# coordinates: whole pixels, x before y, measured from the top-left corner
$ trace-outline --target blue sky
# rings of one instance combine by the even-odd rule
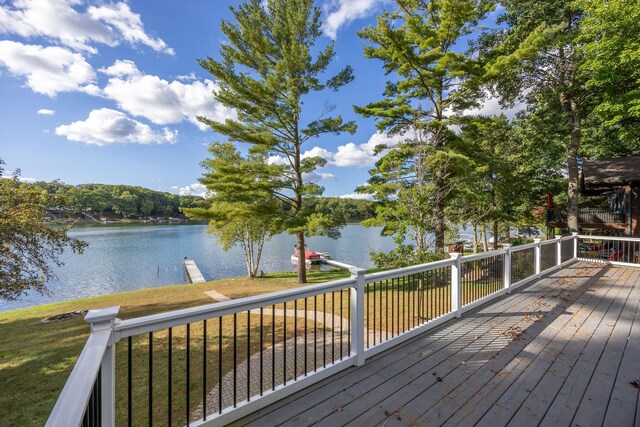
[[[210,75],[197,64],[196,59],[211,56],[219,59],[219,46],[225,40],[219,29],[220,20],[231,18],[228,6],[240,2],[219,0],[155,1],[0,0],[0,156],[7,164],[7,169],[20,168],[24,179],[47,180],[59,179],[68,184],[95,183],[140,185],[157,190],[186,194],[203,192],[197,182],[202,173],[199,163],[207,156],[207,144],[221,138],[195,120],[196,114],[216,119],[227,117],[231,112],[217,104],[211,93],[216,84]],[[369,178],[368,170],[374,163],[373,147],[386,140],[385,135],[376,134],[375,121],[357,116],[351,107],[379,99],[387,79],[378,61],[363,59],[362,42],[355,34],[358,29],[374,23],[376,15],[389,3],[385,0],[326,0],[318,2],[323,12],[324,34],[319,41],[320,47],[334,39],[337,54],[331,68],[336,71],[349,64],[354,68],[356,80],[336,93],[324,92],[306,100],[305,105],[311,117],[329,103],[347,120],[356,120],[359,129],[354,135],[326,136],[307,142],[309,155],[320,155],[328,159],[328,165],[309,178],[326,187],[326,196],[349,195]]]

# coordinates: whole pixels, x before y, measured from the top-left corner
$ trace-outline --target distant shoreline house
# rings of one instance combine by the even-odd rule
[[[624,157],[620,158],[597,160],[585,160],[582,165],[581,172],[581,194],[584,198],[579,210],[578,219],[579,229],[583,232],[597,230],[599,234],[607,234],[634,237],[640,237],[640,157]],[[567,228],[567,222],[566,213],[552,206],[548,206],[547,215],[547,223],[549,228]]]

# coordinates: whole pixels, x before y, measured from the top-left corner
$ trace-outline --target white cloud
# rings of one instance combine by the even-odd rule
[[[37,114],[43,115],[52,116],[55,114],[55,110],[49,109],[39,109],[37,112]]]
[[[204,130],[209,128],[195,118],[199,115],[218,121],[235,117],[233,110],[226,108],[217,102],[211,93],[218,87],[213,81],[209,80],[186,83],[175,80],[170,82],[154,75],[146,75],[140,72],[132,61],[119,61],[101,71],[112,76],[102,91],[102,95],[115,101],[120,108],[133,115],[147,118],[155,124],[172,124],[187,120]]]
[[[367,142],[357,145],[351,141],[344,146],[339,146],[334,156],[333,164],[340,167],[369,167],[374,165],[385,152],[375,154],[375,148],[380,145],[384,145],[391,147],[397,144],[403,140],[409,137],[409,135],[396,135],[391,137],[384,133],[376,132],[371,136]]]
[[[34,91],[52,97],[61,92],[81,91],[94,94],[97,88],[94,84],[96,75],[94,69],[81,55],[60,47],[45,47],[37,45],[26,45],[18,42],[3,40],[0,44],[0,66],[6,67],[11,74],[26,78],[26,85]]]
[[[392,147],[404,140],[411,137],[411,132],[404,135],[389,136],[385,133],[377,132],[371,135],[367,142],[357,145],[352,142],[339,146],[335,153],[323,148],[316,146],[304,152],[300,158],[321,157],[327,160],[327,164],[342,167],[358,167],[360,168],[373,166],[388,150],[384,150],[377,154],[375,152],[376,147],[383,145],[388,147]],[[288,165],[286,158],[278,155],[268,157],[268,164]]]
[[[182,187],[174,186],[170,187],[175,190],[178,190],[178,194],[182,196],[191,195],[205,197],[207,196],[207,189],[203,184],[199,183],[195,183]]]
[[[184,75],[179,75],[175,78],[181,81],[192,81],[197,80],[195,73],[191,72],[191,73]]]
[[[302,152],[301,158],[303,159],[313,157],[321,157],[329,161],[333,160],[334,156],[334,154],[327,150],[323,148],[316,146],[311,149],[303,153]]]
[[[370,194],[350,193],[349,194],[345,194],[338,197],[343,198],[361,200],[373,200],[373,196],[374,195]]]
[[[75,50],[97,53],[97,49],[91,44],[98,43],[113,47],[125,41],[135,45],[140,44],[147,45],[156,51],[174,55],[173,49],[169,48],[163,40],[149,36],[145,31],[139,14],[134,13],[126,3],[121,2],[88,7],[84,13],[77,8],[83,3],[78,0],[15,0],[12,7],[7,4],[0,4],[0,33],[13,34],[28,38],[33,37],[44,37]]]
[[[113,65],[105,68],[101,68],[97,70],[109,76],[116,77],[141,76],[141,74],[136,65],[134,61],[128,60],[116,60]]]
[[[160,132],[154,131],[147,125],[130,118],[124,113],[106,108],[92,110],[86,120],[74,122],[70,124],[57,127],[55,131],[57,135],[65,136],[70,140],[83,142],[100,146],[111,144],[124,143],[150,144],[175,143],[177,138],[177,132],[165,128]]]
[[[334,174],[328,173],[324,173],[315,171],[307,173],[303,173],[302,178],[304,182],[311,182],[316,183],[320,181],[334,180],[336,178]]]
[[[35,183],[37,180],[33,178],[27,177],[18,176],[18,181],[26,183]],[[12,175],[2,175],[0,178],[8,179],[12,179],[15,177]]]
[[[110,28],[118,31],[121,38],[134,45],[139,43],[150,47],[157,52],[163,52],[170,55],[174,55],[175,51],[171,48],[167,46],[163,40],[149,36],[145,31],[139,14],[133,13],[128,4],[121,2],[113,4],[105,4],[98,7],[91,6],[88,10],[88,14],[94,19],[102,22]]]
[[[479,108],[468,109],[463,112],[464,115],[475,115],[490,116],[504,114],[509,119],[513,119],[518,112],[526,108],[526,103],[516,103],[513,107],[507,108],[503,108],[500,104],[498,98],[488,96]]]
[[[357,19],[364,18],[373,15],[376,11],[378,5],[385,2],[385,0],[334,0],[325,5],[326,18],[323,25],[323,30],[326,35],[335,40],[338,31],[342,26],[347,25]]]

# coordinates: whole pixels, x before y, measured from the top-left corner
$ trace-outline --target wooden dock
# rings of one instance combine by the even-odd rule
[[[281,400],[238,421],[235,425],[281,425],[306,426],[383,425],[388,426],[437,425],[530,426],[640,425],[640,268],[597,266],[585,263],[576,263],[467,314],[371,358],[363,366],[350,368]]]
[[[183,263],[189,282],[193,284],[196,283],[200,283],[207,282],[194,261],[190,259],[184,258]]]

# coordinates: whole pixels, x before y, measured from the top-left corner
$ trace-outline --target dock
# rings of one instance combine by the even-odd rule
[[[206,282],[202,274],[196,264],[195,261],[187,258],[183,259],[183,265],[185,270],[187,274],[187,277],[190,283],[194,284],[195,283],[201,283]]]

